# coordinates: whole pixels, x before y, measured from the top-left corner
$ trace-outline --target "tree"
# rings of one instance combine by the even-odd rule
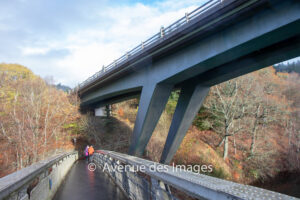
[[[240,91],[241,84],[238,79],[234,79],[213,87],[211,89],[209,95],[204,104],[204,105],[208,110],[212,116],[213,120],[211,124],[211,128],[221,135],[222,139],[218,146],[220,146],[224,143],[223,159],[225,160],[228,155],[228,149],[229,137],[233,136],[243,129],[241,121],[244,115],[244,106],[241,100]]]
[[[247,107],[246,112],[249,117],[249,121],[251,122],[251,126],[247,131],[251,136],[250,156],[255,155],[255,150],[256,140],[259,132],[263,132],[265,127],[266,129],[270,125],[275,124],[278,126],[284,126],[284,120],[289,118],[290,108],[290,103],[283,94],[287,84],[286,79],[287,74],[281,73],[277,73],[273,67],[271,67],[246,75],[252,80],[251,83],[252,87],[249,94],[247,99],[244,100],[247,102]]]
[[[287,119],[290,111],[290,102],[282,95],[286,87],[286,82],[287,74],[283,73],[276,73],[275,69],[271,67],[239,77],[215,86],[211,88],[209,95],[204,104],[205,109],[211,114],[210,120],[211,128],[221,135],[221,141],[218,146],[224,145],[223,158],[226,159],[228,155],[229,143],[229,138],[233,136],[233,144],[235,152],[237,144],[235,138],[236,134],[247,133],[251,136],[250,152],[250,156],[253,156],[255,152],[256,142],[259,132],[262,132],[262,129],[270,124],[275,123],[278,125],[284,125],[281,123],[283,119]]]
[[[0,166],[9,166],[11,171],[23,168],[56,152],[58,149],[63,148],[64,143],[68,140],[67,133],[64,126],[75,121],[79,117],[78,106],[70,104],[67,94],[62,91],[58,91],[55,87],[48,85],[44,80],[39,77],[34,75],[31,71],[24,67],[19,65],[0,64],[0,130],[1,152],[6,153],[5,157],[10,158]]]

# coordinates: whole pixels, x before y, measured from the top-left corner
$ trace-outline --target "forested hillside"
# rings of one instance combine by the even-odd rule
[[[295,72],[299,74],[300,74],[300,60],[298,60],[294,62],[282,63],[281,63],[277,65],[275,65],[275,69],[280,72],[289,72],[287,73]]]
[[[27,68],[23,66],[15,64],[0,64],[0,145],[0,177],[30,165],[36,161],[41,160],[62,150],[66,150],[74,148],[71,142],[71,138],[74,133],[69,129],[79,117],[78,108],[78,104],[75,99],[63,92],[58,90],[53,86],[48,85],[44,80],[34,74]]]
[[[277,73],[272,66],[255,72],[226,82],[211,88],[210,92],[204,103],[203,107],[194,122],[194,126],[198,129],[196,131],[189,133],[174,160],[177,162],[196,162],[188,159],[182,161],[183,153],[187,151],[191,154],[190,158],[195,155],[199,156],[198,160],[201,162],[208,160],[201,160],[202,156],[200,152],[195,152],[192,148],[197,146],[197,138],[213,148],[223,159],[230,168],[226,176],[230,179],[250,183],[259,179],[263,181],[275,176],[280,171],[296,171],[300,169],[300,162],[299,147],[300,149],[299,105],[300,95],[299,97],[300,82],[299,75],[295,74],[281,73]]]
[[[203,105],[183,141],[172,162],[176,164],[213,164],[213,172],[208,175],[243,183],[256,185],[292,195],[300,195],[297,191],[299,186],[300,162],[300,75],[296,73],[280,72],[273,67],[269,67],[234,79],[212,87]],[[0,64],[0,151],[0,177],[19,169],[23,168],[58,152],[75,149],[71,142],[72,137],[77,137],[77,149],[82,149],[87,144],[93,144],[96,149],[107,149],[127,153],[138,107],[138,99],[135,99],[112,105],[112,111],[113,117],[107,118],[92,117],[92,114],[80,115],[78,109],[79,103],[76,95],[68,94],[37,76],[24,66],[13,64]],[[171,96],[147,147],[145,158],[155,161],[159,161],[168,132],[180,91],[173,91]],[[289,184],[282,188],[280,184]]]
[[[210,175],[231,180],[242,183],[253,184],[293,195],[300,185],[297,176],[300,172],[300,79],[298,74],[277,72],[273,67],[269,67],[212,87],[203,105],[183,141],[173,160],[177,164],[210,164],[214,165],[214,171]],[[180,91],[174,91],[171,96],[147,147],[146,157],[155,161],[159,161]],[[137,111],[138,100],[131,100],[113,106],[115,115],[118,119],[132,128]],[[274,188],[280,184],[287,184],[293,184],[284,187]],[[294,180],[288,180],[290,176]]]

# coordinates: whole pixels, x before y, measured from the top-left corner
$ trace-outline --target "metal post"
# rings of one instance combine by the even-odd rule
[[[151,178],[151,182],[152,188],[151,186],[152,194],[151,192],[152,199],[157,200],[171,200],[172,198],[171,194],[169,192],[166,187],[166,185],[162,182],[152,177]]]
[[[160,30],[161,39],[162,38],[163,38],[165,34],[164,31],[164,27],[162,26]]]
[[[188,23],[190,20],[188,15],[190,14],[186,13],[185,14],[186,22]]]
[[[144,42],[142,40],[141,45],[142,51],[144,48]]]

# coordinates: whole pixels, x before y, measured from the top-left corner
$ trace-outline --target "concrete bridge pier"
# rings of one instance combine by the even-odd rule
[[[131,155],[141,156],[143,153],[150,139],[150,138],[163,111],[173,88],[173,85],[165,84],[150,84],[143,87],[140,99],[138,112],[137,115],[133,132],[129,152],[130,156]]]
[[[160,117],[165,107],[174,85],[166,84],[157,84],[155,85],[148,85],[143,87],[139,104],[139,108],[136,119],[135,126],[133,131],[132,140],[129,152],[130,155],[142,156],[143,153],[148,143]],[[169,131],[161,158],[161,163],[165,163],[168,164],[171,160],[179,147],[187,131],[200,108],[209,90],[209,86],[205,86],[194,81],[188,81],[183,84]]]
[[[109,104],[105,106],[106,116],[108,119],[111,115],[111,104],[110,106]]]
[[[169,132],[166,141],[160,162],[165,164],[169,164],[175,154],[181,143],[188,129],[192,123],[202,104],[209,91],[209,86],[204,86],[200,84],[196,84],[192,82],[183,85],[173,117]]]

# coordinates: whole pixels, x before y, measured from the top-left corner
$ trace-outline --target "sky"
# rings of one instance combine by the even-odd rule
[[[107,65],[150,37],[158,32],[161,26],[167,26],[184,16],[185,12],[190,12],[205,2],[207,0],[186,0],[182,1],[170,0],[151,1],[149,0],[138,1],[134,0],[87,0],[0,0],[0,63],[17,63],[26,66],[42,78],[53,77],[55,82],[74,87],[101,69],[103,65]]]

